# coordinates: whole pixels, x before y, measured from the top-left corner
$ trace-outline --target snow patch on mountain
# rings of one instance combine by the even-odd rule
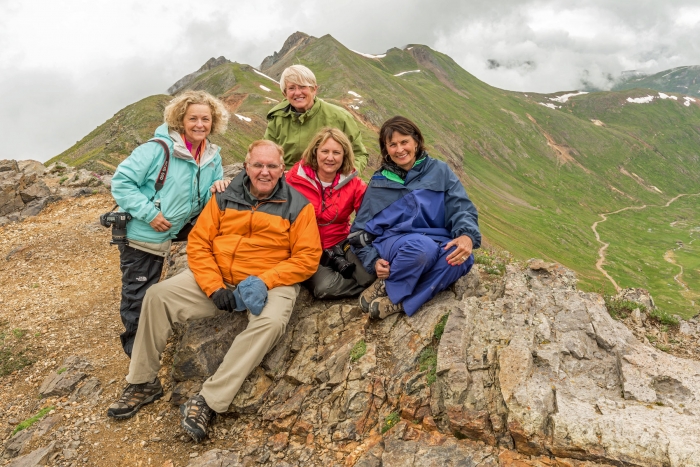
[[[351,51],[367,58],[378,59],[383,58],[387,55],[385,54],[374,55],[372,54],[367,54],[357,51],[351,49]]]
[[[570,97],[572,97],[580,95],[586,94],[589,92],[579,91],[581,92],[574,93],[570,93],[566,94],[553,98],[548,98],[551,100],[557,102],[563,103],[567,102]]]
[[[397,77],[410,73],[417,73],[421,71],[422,70],[409,70],[411,71],[407,71],[401,72],[393,76]]]
[[[647,96],[638,98],[633,98],[629,97],[627,98],[627,102],[634,103],[643,104],[652,102],[654,98],[654,96],[650,95]]]
[[[659,98],[664,99],[670,99],[677,100],[677,96],[668,95],[660,92],[659,94]]]
[[[235,116],[239,118],[239,119],[243,121],[250,122],[252,121],[252,119],[239,114],[235,114]]]
[[[262,85],[259,85],[260,88],[265,91],[270,92],[271,90],[271,89],[266,87]]]
[[[695,102],[697,100],[693,98],[688,96],[684,96],[684,104],[687,108],[688,107],[691,105],[691,102]]]
[[[562,107],[560,106],[556,106],[555,104],[549,103],[540,103],[538,104],[552,109],[556,109]]]
[[[357,93],[353,91],[348,91],[348,94],[350,94],[358,98],[359,98],[363,97]]]
[[[264,77],[278,84],[280,83],[276,80],[268,76],[254,68],[253,67],[253,71],[259,75]]]

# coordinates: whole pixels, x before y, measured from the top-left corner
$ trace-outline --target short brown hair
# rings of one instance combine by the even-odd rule
[[[343,161],[339,170],[341,174],[346,175],[352,172],[354,168],[354,155],[351,144],[348,138],[343,132],[338,129],[330,127],[323,127],[313,138],[305,150],[301,158],[304,164],[312,167],[316,172],[318,169],[317,152],[319,147],[324,144],[328,139],[332,139],[341,145],[344,152],[343,157]]]
[[[212,117],[212,122],[211,133],[224,133],[228,124],[229,114],[224,105],[221,101],[212,95],[204,91],[198,91],[188,90],[174,98],[166,107],[164,113],[164,119],[169,128],[179,133],[184,133],[184,127],[183,123],[184,117],[189,106],[193,104],[207,105],[211,109]]]
[[[280,162],[283,168],[285,165],[283,148],[279,145],[273,142],[273,141],[261,139],[252,142],[248,147],[247,153],[245,157],[245,163],[249,163],[250,161],[252,151],[256,148],[262,146],[267,146],[275,148],[278,152],[280,157]]]
[[[393,133],[397,132],[401,134],[411,136],[417,144],[416,157],[419,158],[425,147],[423,136],[417,125],[407,118],[402,116],[395,116],[384,122],[379,132],[379,145],[383,161],[391,163],[391,159],[388,154],[386,147],[386,142],[393,137]]]

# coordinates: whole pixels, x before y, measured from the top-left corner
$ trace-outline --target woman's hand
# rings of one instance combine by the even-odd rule
[[[446,251],[456,245],[456,249],[445,258],[450,266],[457,266],[463,264],[468,259],[472,252],[473,244],[471,238],[465,235],[463,235],[449,242],[444,248]]]
[[[150,222],[150,226],[157,232],[164,232],[168,230],[171,226],[170,222],[166,220],[162,213],[163,212],[158,212],[157,216]]]
[[[376,274],[378,279],[388,279],[390,274],[390,263],[386,260],[379,258],[375,264],[375,268]]]
[[[227,186],[230,184],[230,180],[218,180],[213,183],[213,184],[210,189],[212,194],[219,193],[220,193],[226,190]]]

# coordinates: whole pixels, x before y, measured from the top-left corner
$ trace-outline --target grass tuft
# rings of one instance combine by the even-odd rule
[[[444,332],[445,326],[447,322],[450,313],[448,312],[447,314],[443,315],[439,321],[436,325],[434,329],[433,338],[434,336],[435,341],[439,342]]]
[[[19,423],[13,431],[11,436],[13,436],[20,431],[24,430],[24,429],[28,428],[41,419],[49,412],[54,409],[54,406],[50,406],[42,409],[35,415],[32,417]]]
[[[436,380],[437,354],[436,350],[431,347],[426,347],[421,353],[419,357],[420,371],[428,371],[426,378],[428,386],[431,386]]]
[[[381,429],[381,433],[383,434],[385,433],[398,423],[400,419],[399,413],[397,411],[393,411],[395,412],[391,412],[384,420],[384,423]]]
[[[355,362],[365,355],[366,351],[366,342],[362,339],[356,343],[351,350],[350,354],[351,362]]]

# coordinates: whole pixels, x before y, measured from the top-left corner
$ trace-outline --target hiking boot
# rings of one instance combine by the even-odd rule
[[[388,297],[381,297],[372,301],[369,308],[369,314],[370,318],[377,319],[384,319],[389,316],[396,313],[404,312],[403,304],[396,304],[392,303]]]
[[[381,279],[377,279],[374,283],[364,290],[360,296],[359,301],[362,311],[366,313],[370,311],[370,304],[375,300],[379,298],[387,296],[385,281]]]
[[[153,402],[161,398],[163,394],[163,389],[160,381],[157,377],[151,382],[136,384],[128,384],[124,390],[120,398],[108,408],[107,416],[118,419],[124,419],[132,417],[143,406]]]
[[[202,395],[198,394],[193,396],[184,404],[180,406],[180,412],[183,417],[181,424],[182,428],[189,434],[196,443],[200,442],[206,437],[209,424],[214,412],[207,404]]]

